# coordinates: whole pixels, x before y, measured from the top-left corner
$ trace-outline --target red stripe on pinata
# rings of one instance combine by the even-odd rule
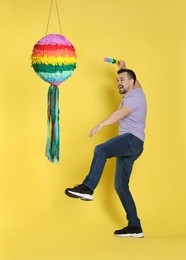
[[[58,50],[73,51],[75,52],[75,50],[73,46],[71,45],[72,46],[66,45],[60,45],[56,44],[54,45],[50,44],[44,45],[40,44],[36,44],[34,47],[34,49],[41,50],[53,51],[56,50],[54,51]]]

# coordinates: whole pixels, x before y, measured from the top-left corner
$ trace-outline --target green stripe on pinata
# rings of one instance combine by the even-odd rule
[[[34,67],[35,72],[51,72],[49,73],[60,71],[58,72],[69,71],[67,70],[72,71],[76,68],[76,64],[75,63],[69,64],[68,65],[64,64],[60,65],[55,65],[47,64],[49,65],[41,64],[32,64],[33,69]]]

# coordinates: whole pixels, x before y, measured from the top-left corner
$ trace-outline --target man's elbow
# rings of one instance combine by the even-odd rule
[[[125,117],[125,114],[124,116],[121,112],[118,116],[118,121],[119,121]]]

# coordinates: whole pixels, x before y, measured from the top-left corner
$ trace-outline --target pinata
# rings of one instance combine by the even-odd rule
[[[77,58],[75,50],[71,42],[68,41],[63,35],[57,34],[48,34],[38,41],[34,46],[31,57],[32,63],[32,67],[39,77],[50,84],[48,91],[48,111],[47,134],[46,155],[49,161],[56,163],[60,162],[59,161],[60,155],[60,145],[59,122],[59,91],[58,86],[62,83],[67,79],[72,76],[73,72],[76,67]]]

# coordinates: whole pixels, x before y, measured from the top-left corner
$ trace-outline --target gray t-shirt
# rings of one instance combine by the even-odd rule
[[[136,88],[131,91],[124,96],[121,103],[120,104],[119,109],[123,106],[125,106],[131,109],[132,111],[129,115],[123,118],[119,121],[119,135],[126,133],[130,133],[134,135],[143,141],[144,141],[145,137],[145,135],[144,130],[146,125],[145,123],[146,119],[147,107],[146,99],[143,90],[140,88]]]

